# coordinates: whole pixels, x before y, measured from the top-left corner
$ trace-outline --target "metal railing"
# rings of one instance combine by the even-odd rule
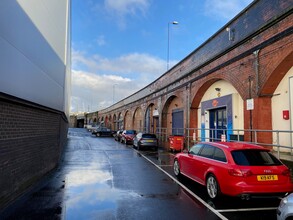
[[[250,143],[272,148],[276,153],[279,159],[280,157],[280,153],[291,155],[293,155],[293,146],[292,142],[293,138],[293,131],[289,130],[261,130],[239,129],[217,129],[195,128],[180,128],[176,129],[160,128],[156,128],[156,134],[159,140],[163,142],[167,142],[170,135],[183,135],[185,140],[185,147],[188,149],[193,145],[198,142],[203,142],[224,141],[234,141]]]

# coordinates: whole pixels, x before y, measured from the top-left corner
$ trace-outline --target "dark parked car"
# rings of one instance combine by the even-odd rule
[[[97,137],[104,136],[112,136],[112,132],[111,129],[104,127],[97,127],[99,128],[95,128],[92,132],[92,134],[96,135]]]
[[[114,138],[115,140],[120,142],[123,130],[119,130],[115,133],[117,134],[114,134]]]
[[[195,145],[188,151],[176,154],[174,161],[174,172],[177,177],[182,174],[199,183],[206,186],[207,192],[210,198],[214,199],[223,194],[231,196],[238,196],[242,199],[248,200],[250,197],[267,196],[281,196],[293,191],[293,185],[291,179],[290,169],[273,155],[271,154],[269,149],[259,146],[241,142],[229,142],[209,143],[203,142]]]
[[[139,133],[134,137],[133,142],[133,146],[139,150],[142,149],[152,148],[156,150],[158,149],[158,140],[155,134],[145,133]]]
[[[133,138],[135,137],[136,133],[136,131],[134,130],[124,130],[122,133],[122,135],[120,141],[122,143],[129,144],[133,144]]]

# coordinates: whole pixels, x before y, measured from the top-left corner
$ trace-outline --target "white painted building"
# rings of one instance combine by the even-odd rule
[[[0,0],[0,149],[0,189],[0,209],[11,203],[20,195],[50,172],[57,167],[67,140],[67,134],[69,122],[69,108],[71,76],[71,64],[70,7],[70,0]]]
[[[70,70],[70,22],[69,18],[70,0],[0,0],[0,74],[1,78],[0,83],[0,92],[51,108],[60,111],[64,112],[69,116]]]

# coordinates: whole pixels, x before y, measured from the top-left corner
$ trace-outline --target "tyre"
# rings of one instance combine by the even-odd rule
[[[100,137],[102,135],[100,133],[96,133],[96,137]]]
[[[180,170],[180,166],[178,160],[176,160],[178,159],[174,160],[173,169],[175,176],[178,177],[181,175]]]
[[[206,186],[208,195],[211,199],[215,199],[219,197],[220,193],[220,190],[219,185],[215,176],[211,174],[207,177],[206,184]]]

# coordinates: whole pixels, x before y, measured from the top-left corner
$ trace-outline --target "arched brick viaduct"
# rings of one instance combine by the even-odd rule
[[[275,91],[283,80],[288,80],[293,74],[292,66],[293,62],[293,40],[292,33],[293,29],[292,0],[261,0],[254,2],[241,13],[175,66],[155,81],[138,92],[99,112],[98,121],[115,130],[120,128],[154,132],[158,129],[166,130],[167,135],[171,134],[175,115],[183,113],[182,128],[212,128],[211,120],[219,119],[223,108],[226,119],[220,123],[225,123],[226,128],[233,129],[257,129],[272,130],[274,125],[273,118],[283,114],[280,112],[273,116],[274,108],[272,99],[288,96],[288,91]],[[265,133],[258,136],[258,140],[268,144],[273,142],[272,133]],[[253,110],[247,110],[247,100],[253,100]],[[212,131],[201,132],[196,135],[210,136]],[[250,132],[243,132],[246,140],[251,139]],[[286,120],[280,126],[287,127]],[[289,106],[290,100],[285,98]]]

